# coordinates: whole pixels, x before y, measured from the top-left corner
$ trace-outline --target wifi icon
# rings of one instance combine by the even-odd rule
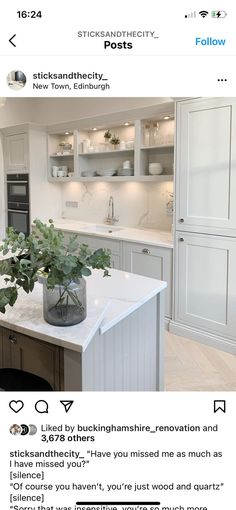
[[[199,14],[200,14],[202,18],[204,18],[210,13],[208,11],[204,10],[200,11]]]

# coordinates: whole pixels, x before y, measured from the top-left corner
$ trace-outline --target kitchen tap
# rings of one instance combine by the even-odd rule
[[[109,202],[108,207],[109,207],[108,211],[108,215],[105,221],[108,224],[113,225],[117,222],[119,221],[119,217],[115,217],[114,208],[114,200],[113,196],[110,196],[109,198]]]

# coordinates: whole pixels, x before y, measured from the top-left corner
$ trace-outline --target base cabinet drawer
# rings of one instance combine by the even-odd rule
[[[166,291],[166,302],[165,313],[166,317],[171,317],[172,313],[172,256],[173,258],[172,249],[134,243],[128,243],[124,242],[124,270],[129,272],[156,279],[166,281],[168,285]]]
[[[113,239],[109,239],[101,237],[84,235],[85,234],[78,234],[78,237],[80,244],[87,244],[90,249],[94,250],[102,248],[111,250],[111,268],[122,270],[122,241],[117,240]],[[73,234],[68,232],[64,232],[65,239],[69,239]]]
[[[63,368],[62,357],[63,349],[59,347],[4,328],[1,328],[2,351],[1,368],[11,368],[20,369],[41,377],[51,384],[52,388],[58,391],[62,389],[63,379]]]
[[[236,257],[236,239],[209,235],[178,232],[176,242],[175,294],[175,320],[187,325],[226,337],[230,337],[236,340],[236,267],[235,263]]]

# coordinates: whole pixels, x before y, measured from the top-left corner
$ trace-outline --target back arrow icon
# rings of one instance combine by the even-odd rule
[[[13,40],[16,35],[15,33],[9,40],[10,44],[11,43],[15,48],[16,46],[12,40]]]

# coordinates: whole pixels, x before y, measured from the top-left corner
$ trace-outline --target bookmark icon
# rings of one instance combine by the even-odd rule
[[[73,404],[75,402],[72,400],[60,400],[60,402],[64,407],[66,413],[68,413],[68,412]]]

